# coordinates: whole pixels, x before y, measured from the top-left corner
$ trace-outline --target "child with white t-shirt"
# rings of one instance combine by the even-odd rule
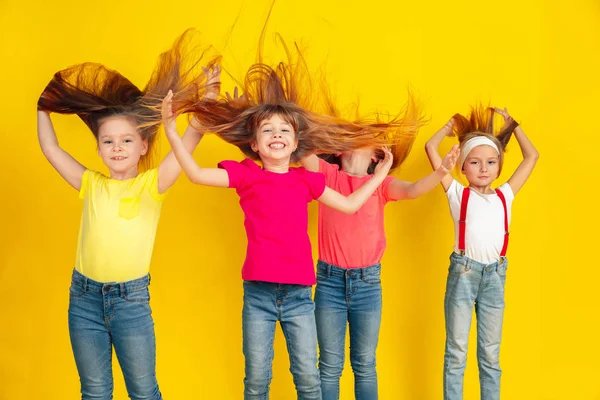
[[[460,143],[460,155],[457,164],[469,183],[468,187],[463,186],[449,174],[442,178],[441,183],[447,195],[455,228],[455,247],[451,256],[445,296],[446,341],[444,363],[444,400],[462,399],[464,373],[473,306],[477,316],[477,352],[482,400],[496,400],[500,398],[500,375],[499,356],[504,308],[504,290],[507,266],[508,227],[510,222],[512,201],[529,177],[539,156],[537,151],[518,124],[511,118],[506,109],[479,107],[472,109],[468,119],[458,113],[426,143],[426,151],[433,169],[440,168],[442,160],[437,149],[445,136],[457,136]],[[513,132],[521,149],[523,160],[508,181],[494,190],[491,185],[501,172],[505,148]],[[495,113],[502,114],[505,123],[498,134],[494,134],[493,120]]]

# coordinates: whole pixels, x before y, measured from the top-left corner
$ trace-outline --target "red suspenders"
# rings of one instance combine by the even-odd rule
[[[459,224],[459,229],[458,248],[461,254],[464,255],[465,251],[466,216],[467,212],[467,207],[470,194],[470,189],[466,186],[463,190],[460,213]],[[508,227],[508,218],[506,200],[503,194],[500,190],[496,189],[495,191],[503,204],[504,214],[504,241],[500,256],[505,257],[507,250],[509,234]]]

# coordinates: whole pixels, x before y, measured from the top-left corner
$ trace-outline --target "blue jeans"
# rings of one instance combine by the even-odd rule
[[[315,325],[315,304],[312,300],[312,286],[290,285],[266,282],[244,281],[244,307],[242,311],[242,326],[244,341],[244,353],[246,365],[246,376],[244,380],[244,399],[268,399],[272,375],[273,349],[273,341],[275,337],[275,325],[279,320],[287,346],[290,359],[290,367],[299,400],[321,400],[321,391],[317,361],[317,333]]]
[[[154,325],[149,304],[149,275],[133,280],[121,283],[102,283],[89,279],[77,271],[73,271],[68,316],[69,329],[72,347],[81,383],[82,400],[100,399],[109,400],[113,397],[112,352],[113,345],[121,367],[129,396],[133,400],[158,400],[162,399],[157,382],[155,370],[156,359]]]
[[[350,332],[350,359],[355,381],[355,398],[361,400],[378,400],[378,386],[376,368],[376,352],[380,327],[382,308],[382,296],[380,278],[381,265],[377,264],[369,267],[353,269],[345,269],[319,261],[317,265],[317,282],[315,294],[317,329],[320,353],[319,364],[323,400],[339,399],[339,382],[344,365],[346,328],[348,323]]]
[[[287,346],[290,360],[290,368],[298,396],[300,400],[316,399],[321,400],[321,393],[319,375],[317,368],[317,343],[313,301],[312,300],[312,286],[251,281],[244,281],[244,302],[242,315],[243,337],[243,349],[245,360],[244,399],[269,399],[269,387],[272,377],[272,362],[274,354],[273,346],[276,322],[280,322]]]
[[[450,257],[450,264],[445,297],[446,340],[444,363],[444,400],[459,400],[463,398],[463,382],[472,312],[474,306],[477,320],[477,355],[479,370],[481,400],[498,400],[500,396],[500,382],[501,372],[499,362],[499,356],[504,308],[504,289],[508,262],[506,258],[492,264],[483,264],[454,253]]]

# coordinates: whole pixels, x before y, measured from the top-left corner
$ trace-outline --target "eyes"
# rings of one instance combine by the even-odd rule
[[[293,130],[291,126],[285,123],[278,124],[274,125],[270,123],[265,123],[260,129],[260,133],[270,134],[276,131],[287,134],[288,133],[293,133]]]
[[[471,160],[469,164],[472,165],[479,165],[480,161],[475,160]],[[497,162],[497,160],[491,160],[486,163],[491,166],[491,165],[495,165]]]
[[[101,142],[104,144],[109,145],[113,143],[113,141],[109,139],[105,139],[105,140]],[[132,143],[133,141],[133,140],[128,138],[121,141],[124,143]]]

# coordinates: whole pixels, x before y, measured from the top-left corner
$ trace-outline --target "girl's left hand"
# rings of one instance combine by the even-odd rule
[[[206,79],[207,97],[215,99],[217,98],[220,92],[221,81],[220,83],[221,66],[219,63],[215,65],[207,68],[203,67],[202,69],[206,75]]]
[[[387,146],[383,146],[382,149],[384,153],[384,159],[378,162],[373,175],[380,175],[387,176],[392,165],[393,159],[393,154]]]
[[[503,116],[505,123],[506,124],[510,123],[515,120],[509,115],[509,114],[506,107],[503,109],[496,107],[494,109],[496,113],[497,113]]]
[[[172,89],[168,93],[164,98],[162,104],[161,112],[164,128],[166,133],[169,134],[176,133],[176,119],[172,109],[173,95]]]

